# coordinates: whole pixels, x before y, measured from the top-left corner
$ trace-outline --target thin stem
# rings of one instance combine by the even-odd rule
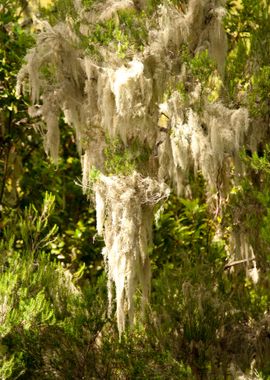
[[[245,259],[234,261],[225,265],[224,268],[224,270],[236,265],[238,265],[242,263],[255,261],[255,258],[248,258],[246,259]]]

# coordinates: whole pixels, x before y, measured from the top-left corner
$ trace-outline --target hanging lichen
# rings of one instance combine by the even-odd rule
[[[117,321],[120,334],[123,332],[125,325],[125,313],[128,312],[129,320],[132,325],[134,314],[134,295],[138,284],[141,288],[142,292],[142,307],[148,299],[150,288],[150,274],[149,249],[152,243],[152,223],[154,206],[169,195],[169,191],[167,186],[149,177],[143,178],[139,173],[135,172],[129,176],[109,176],[100,175],[94,186],[96,201],[97,223],[97,232],[104,237],[105,245],[103,253],[107,269],[108,281],[109,312],[112,308],[113,291],[112,284],[115,285],[117,312]]]
[[[83,191],[88,192],[93,167],[101,172],[92,187],[95,194],[98,233],[104,237],[105,245],[103,252],[108,274],[109,309],[111,311],[115,284],[117,321],[120,334],[124,331],[126,313],[132,324],[134,311],[134,296],[137,286],[141,287],[143,305],[148,297],[150,286],[150,266],[148,253],[151,246],[151,226],[154,215],[154,206],[169,194],[164,181],[176,189],[178,194],[187,194],[189,173],[200,171],[208,184],[209,196],[217,192],[225,195],[228,188],[228,167],[234,165],[238,173],[241,169],[238,160],[238,155],[248,128],[248,115],[245,109],[232,110],[220,102],[217,88],[214,98],[212,85],[218,81],[222,84],[227,47],[226,36],[221,22],[225,12],[222,0],[190,0],[186,8],[176,7],[168,1],[162,3],[155,14],[149,16],[146,35],[140,47],[128,40],[128,36],[119,20],[119,12],[138,12],[146,7],[146,1],[110,1],[104,2],[94,2],[92,7],[86,9],[76,0],[77,17],[76,24],[70,19],[52,26],[47,22],[39,22],[39,32],[36,45],[26,56],[26,62],[18,76],[18,91],[28,83],[32,101],[46,124],[45,149],[56,163],[59,149],[59,135],[58,120],[62,112],[67,123],[75,129],[78,150],[82,157]],[[132,154],[132,147],[136,141],[141,151],[148,150],[143,166],[128,166],[133,169],[127,172],[118,166],[119,173],[109,173],[106,155],[107,148],[117,138],[125,152]],[[109,28],[111,18],[117,26],[117,33],[108,34],[112,40],[102,44],[97,41],[98,30]],[[201,70],[200,61],[204,64],[206,60],[212,60],[214,65],[209,66],[207,73]],[[185,57],[187,51],[192,60],[190,65]],[[84,46],[88,38],[89,46]]]

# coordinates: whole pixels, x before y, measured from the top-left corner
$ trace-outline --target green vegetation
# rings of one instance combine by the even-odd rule
[[[144,172],[145,167],[148,161],[150,153],[150,148],[146,150],[139,141],[134,141],[126,146],[118,139],[113,139],[107,138],[107,145],[105,151],[105,160],[106,158],[105,167],[107,174],[120,174],[127,175],[131,174],[134,170]]]
[[[92,201],[88,201],[77,184],[81,175],[80,159],[76,151],[73,133],[61,118],[61,158],[57,167],[51,164],[43,151],[43,145],[38,130],[42,128],[39,120],[28,116],[29,101],[27,96],[15,96],[16,77],[26,51],[34,44],[32,26],[23,25],[24,12],[18,0],[3,0],[0,6],[0,280],[0,379],[52,379],[158,379],[162,380],[233,379],[230,370],[232,363],[241,371],[248,372],[255,357],[254,379],[270,379],[270,324],[269,320],[270,252],[270,160],[269,133],[262,136],[262,141],[256,152],[246,148],[240,160],[245,167],[245,175],[238,177],[220,211],[213,210],[213,205],[206,202],[206,188],[201,176],[190,173],[192,196],[185,199],[172,194],[156,215],[151,258],[153,278],[150,303],[146,308],[144,317],[136,310],[137,322],[133,328],[127,328],[120,341],[114,317],[107,314],[106,273],[101,252],[104,245],[102,239],[96,237],[96,219]],[[259,130],[261,124],[269,121],[270,70],[269,17],[269,1],[243,0],[227,2],[228,13],[225,22],[229,45],[229,54],[226,66],[224,88],[212,80],[217,69],[206,51],[192,55],[183,48],[179,58],[187,64],[189,83],[180,82],[172,84],[186,101],[189,88],[199,81],[212,99],[218,99],[221,90],[229,104],[248,107],[252,127]],[[145,11],[120,11],[117,18],[95,24],[86,36],[77,30],[82,50],[98,55],[98,47],[111,45],[121,59],[126,59],[136,51],[141,52],[147,41],[148,25],[161,1],[148,0]],[[105,151],[105,170],[107,175],[129,175],[135,170],[144,173],[151,154],[138,140],[125,145],[118,139],[108,139]],[[240,265],[228,261],[229,234],[238,228],[249,234],[252,246],[256,248],[256,257],[260,280],[256,282]],[[74,1],[57,1],[51,8],[41,9],[40,14],[53,22],[75,16]],[[95,182],[101,172],[92,168],[90,181]],[[90,8],[95,1],[83,0],[84,7]],[[175,6],[185,5],[187,1],[172,1]],[[217,233],[218,227],[224,232],[222,238]],[[229,165],[228,171],[235,170]]]

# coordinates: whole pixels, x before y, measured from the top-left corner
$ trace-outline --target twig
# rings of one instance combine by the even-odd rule
[[[4,169],[3,173],[2,182],[0,193],[0,204],[3,204],[3,200],[6,184],[8,174],[9,162],[9,158],[12,147],[12,146],[11,142],[7,147],[6,154],[4,148],[3,150],[6,155],[4,159]],[[11,111],[9,111],[8,123],[7,128],[8,132],[8,136],[10,136],[11,132],[11,127],[13,116],[13,112]]]
[[[225,265],[224,268],[224,270],[236,265],[247,262],[254,261],[255,261],[255,258],[248,258],[250,259],[245,259],[234,261]]]
[[[170,117],[163,112],[161,112],[161,115],[165,116],[169,121],[170,119]]]

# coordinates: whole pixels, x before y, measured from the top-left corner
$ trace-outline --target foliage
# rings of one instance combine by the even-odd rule
[[[101,58],[99,54],[99,48],[106,46],[111,46],[116,53],[120,58],[124,58],[129,55],[137,49],[141,49],[145,43],[147,38],[146,25],[146,16],[143,11],[139,13],[134,10],[123,10],[118,12],[118,17],[99,22],[89,27],[88,24],[86,32],[82,32],[81,25],[81,21],[77,19],[77,14],[74,6],[74,2],[69,0],[62,1],[56,1],[49,8],[41,9],[42,16],[47,18],[53,26],[55,24],[61,20],[65,20],[68,15],[73,21],[77,33],[80,40],[81,48],[86,51],[86,53],[99,59]],[[93,0],[88,0],[82,2],[86,9],[90,9],[93,4],[99,1]],[[82,24],[86,24],[85,19]]]
[[[141,141],[133,141],[125,147],[119,139],[112,140],[108,138],[107,143],[105,150],[105,169],[108,174],[118,174],[129,175],[135,170],[142,172],[144,171],[144,167],[147,163],[150,153],[150,148],[148,149],[139,142]]]
[[[84,378],[109,379],[125,378],[144,379],[152,378],[173,379],[190,379],[204,377],[212,379],[221,378],[223,370],[232,359],[244,370],[249,363],[245,356],[253,355],[239,348],[239,339],[247,339],[247,344],[251,344],[248,338],[256,321],[260,322],[269,305],[263,282],[256,288],[242,276],[235,278],[224,270],[227,255],[224,249],[224,242],[214,240],[214,224],[203,201],[171,198],[156,223],[153,254],[154,274],[151,304],[143,324],[138,323],[133,330],[127,330],[119,343],[115,323],[106,317],[106,293],[103,275],[93,286],[84,280],[81,288],[75,287],[70,273],[50,258],[50,242],[57,237],[57,230],[48,223],[48,218],[53,209],[53,196],[46,196],[40,214],[33,205],[26,209],[22,215],[13,215],[13,221],[6,226],[4,238],[1,244],[1,263],[2,273],[0,283],[2,323],[1,327],[2,377],[7,378],[56,378],[75,378],[84,374]],[[254,157],[251,162],[253,167],[268,170],[270,161]],[[258,324],[256,333],[259,337],[256,344],[266,345],[265,339],[262,335],[262,328]],[[251,317],[253,321],[245,336],[242,328]],[[269,375],[267,364],[262,361],[261,366],[265,375]],[[72,277],[76,282],[76,274]]]
[[[72,133],[62,121],[62,158],[57,167],[48,161],[44,152],[43,145],[38,131],[41,127],[36,119],[32,119],[28,116],[27,109],[29,105],[27,97],[15,97],[16,77],[26,51],[33,43],[32,33],[24,25],[20,3],[15,0],[6,0],[1,4],[0,17],[0,39],[1,43],[0,54],[1,67],[0,72],[1,91],[0,96],[1,107],[0,114],[0,162],[1,178],[0,189],[1,219],[0,230],[12,220],[12,215],[33,202],[37,207],[41,207],[43,197],[47,191],[54,193],[56,205],[52,219],[58,225],[59,233],[56,240],[51,243],[52,254],[62,262],[69,266],[71,270],[75,272],[86,262],[84,273],[94,275],[101,270],[99,265],[101,258],[99,254],[102,243],[98,241],[94,244],[90,244],[95,234],[95,216],[87,201],[83,196],[80,187],[74,183],[81,173],[80,161],[77,154]]]
[[[52,254],[73,271],[77,271],[84,263],[88,264],[85,268],[85,274],[94,275],[101,270],[99,266],[101,258],[99,253],[102,246],[102,242],[97,240],[93,241],[95,234],[95,213],[82,193],[81,188],[78,184],[78,179],[81,173],[80,161],[76,152],[74,142],[74,137],[71,132],[63,124],[63,133],[62,156],[57,167],[48,161],[43,151],[42,145],[34,150],[30,159],[24,161],[24,174],[20,182],[22,193],[19,206],[22,208],[34,202],[37,206],[41,206],[41,201],[46,191],[50,191],[55,197],[55,206],[52,218],[53,223],[57,224],[59,232],[55,241],[51,243]]]
[[[143,12],[138,16],[137,12],[130,10],[132,11],[122,11],[118,13],[118,20],[110,19],[107,21],[96,24],[94,29],[90,31],[87,42],[88,46],[88,50],[94,49],[94,45],[103,46],[113,45],[115,50],[120,58],[125,58],[126,54],[130,54],[130,50],[140,48],[145,44],[145,40],[147,36],[145,23],[147,23]]]
[[[172,344],[173,348],[184,362],[189,364],[196,371],[206,372],[210,360],[214,360],[215,355],[218,355],[218,330],[221,330],[225,323],[224,309],[228,314],[230,309],[226,301],[226,296],[223,292],[226,279],[223,272],[226,255],[222,241],[213,242],[214,232],[214,227],[209,218],[206,207],[197,200],[184,200],[178,201],[174,198],[166,207],[157,224],[156,240],[154,253],[159,253],[157,262],[158,272],[155,280],[156,288],[154,305],[164,304],[161,314],[158,305],[154,315],[158,324],[160,339],[166,346]],[[167,335],[163,335],[166,330]]]
[[[229,36],[229,53],[227,65],[227,80],[229,95],[236,99],[243,101],[248,94],[249,100],[248,104],[253,115],[258,116],[258,112],[255,110],[257,106],[262,104],[262,114],[265,114],[267,105],[267,99],[269,92],[269,78],[267,75],[269,68],[268,55],[269,57],[269,37],[270,33],[269,12],[269,1],[263,1],[254,2],[250,0],[244,0],[240,3],[232,0],[227,2],[228,12],[225,25]],[[262,81],[264,76],[264,84]]]
[[[144,319],[137,310],[137,321],[134,327],[126,330],[119,342],[115,321],[106,315],[107,302],[106,281],[100,252],[103,243],[95,238],[95,214],[75,183],[81,174],[80,160],[74,146],[74,136],[61,118],[62,144],[61,158],[57,167],[53,166],[43,153],[42,142],[35,129],[40,127],[37,120],[27,117],[28,98],[15,96],[15,81],[19,66],[27,48],[33,44],[32,31],[23,26],[20,5],[14,0],[4,0],[0,6],[0,99],[1,103],[0,162],[2,172],[0,200],[2,209],[0,252],[0,378],[7,379],[197,379],[240,378],[249,372],[252,379],[268,379],[270,375],[269,267],[270,263],[270,150],[265,135],[256,150],[247,148],[241,159],[245,175],[238,176],[227,197],[215,213],[211,201],[206,203],[205,185],[201,176],[188,175],[192,196],[185,199],[172,195],[156,215],[153,249],[151,253],[153,276],[151,304],[147,306]],[[259,128],[269,121],[269,1],[227,1],[227,16],[225,22],[229,45],[229,53],[225,73],[225,83],[221,87],[215,65],[205,50],[193,54],[183,46],[179,48],[179,59],[186,64],[187,80],[171,83],[170,94],[177,88],[186,102],[187,95],[198,83],[202,83],[202,92],[214,100],[225,94],[228,105],[248,106],[253,128]],[[146,42],[149,17],[154,24],[157,8],[161,1],[149,0],[144,11],[121,11],[116,18],[96,24],[85,36],[77,25],[73,0],[56,1],[52,7],[40,10],[40,15],[49,19],[53,24],[69,16],[80,39],[79,48],[99,58],[98,49],[109,45],[120,59],[130,58],[137,49],[139,53]],[[135,170],[143,172],[151,153],[139,141],[123,143],[118,139],[110,139],[105,150],[105,167],[107,175],[128,175]],[[259,281],[254,285],[250,272],[253,268],[231,262],[229,235],[234,228],[243,230],[256,251],[256,262],[259,269]],[[91,182],[95,184],[100,174],[96,168],[91,171]],[[177,9],[185,8],[186,1],[171,1]],[[83,4],[90,9],[94,1],[84,0]],[[250,372],[252,361],[257,369]],[[230,161],[228,171],[234,170]],[[222,239],[216,231],[222,231]]]
[[[252,91],[249,93],[248,102],[251,115],[254,117],[262,116],[268,118],[269,113],[269,104],[270,82],[270,66],[269,65],[265,66],[262,66],[253,77],[251,81],[251,85]]]
[[[21,174],[22,167],[21,157],[22,151],[27,156],[34,144],[30,140],[33,136],[30,137],[29,118],[27,115],[27,103],[26,99],[17,99],[15,95],[16,78],[17,72],[21,64],[22,57],[33,42],[33,38],[28,35],[18,22],[20,16],[16,12],[16,6],[18,5],[16,1],[5,0],[1,3],[0,12],[0,39],[1,43],[0,54],[0,102],[1,106],[0,115],[0,121],[1,125],[0,134],[0,166],[2,174],[2,179],[0,187],[0,203],[2,207],[5,204],[12,206],[18,202],[19,190],[16,183]]]
[[[127,334],[120,345],[117,338],[117,332],[111,321],[105,318],[104,277],[100,279],[94,287],[86,283],[81,290],[73,286],[71,273],[51,259],[46,248],[57,232],[55,227],[47,229],[48,219],[52,210],[54,198],[47,194],[40,214],[32,204],[22,215],[13,216],[13,222],[5,226],[4,239],[1,244],[1,274],[0,285],[1,309],[1,376],[6,379],[13,378],[30,379],[40,377],[45,379],[60,378],[76,378],[84,374],[85,378],[116,379],[119,375],[124,378],[131,376],[135,379],[148,378],[153,376],[165,378],[177,377],[186,373],[182,364],[175,362],[168,351],[155,357],[155,349],[143,348],[142,342],[147,339],[146,330],[139,328]],[[101,344],[97,342],[102,331],[103,339]]]
[[[54,378],[54,371],[64,371],[65,376],[69,376],[70,364],[65,362],[68,356],[72,357],[78,350],[77,346],[80,332],[80,343],[84,342],[86,347],[100,329],[102,322],[103,310],[98,302],[98,297],[95,290],[88,285],[84,289],[83,293],[73,285],[71,273],[51,258],[48,248],[50,244],[56,236],[57,230],[55,224],[52,228],[48,228],[48,219],[52,211],[54,196],[46,195],[40,214],[33,205],[26,208],[22,215],[13,215],[13,222],[7,225],[4,232],[4,239],[1,243],[1,273],[0,286],[1,308],[1,378],[35,378],[42,376],[42,378]],[[95,312],[100,314],[89,315],[88,310],[95,307]],[[59,347],[59,340],[67,346],[63,353],[64,346]],[[72,372],[76,370],[75,363]]]

